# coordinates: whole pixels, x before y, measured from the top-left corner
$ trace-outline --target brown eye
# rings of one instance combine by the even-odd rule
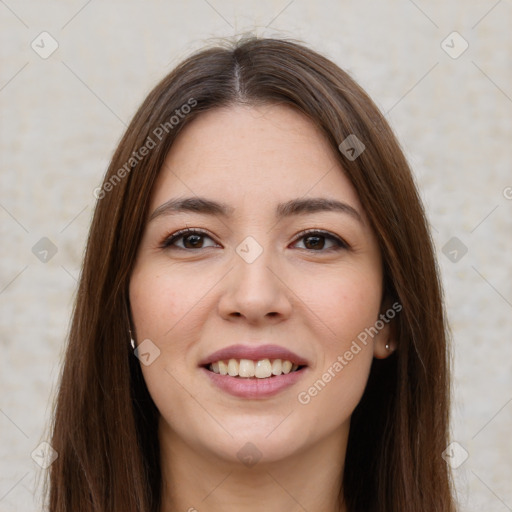
[[[301,234],[303,235],[296,240],[299,241],[303,240],[304,247],[298,247],[315,252],[326,252],[333,250],[347,249],[350,247],[345,242],[336,236],[330,233],[321,231],[312,231]]]
[[[173,248],[187,250],[201,249],[207,247],[212,247],[216,245],[212,238],[204,232],[190,229],[181,230],[171,235],[164,240],[161,245],[162,248],[170,249]],[[205,240],[209,240],[213,243],[205,245]]]
[[[195,234],[191,234],[183,237],[183,245],[187,248],[201,248],[203,243],[203,236],[201,235]]]
[[[304,246],[305,245],[307,249],[321,249],[324,247],[325,243],[325,237],[319,236],[306,236],[308,237],[304,237],[305,242]]]

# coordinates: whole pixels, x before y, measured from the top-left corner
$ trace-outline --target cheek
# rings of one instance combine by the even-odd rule
[[[341,350],[367,328],[373,325],[378,318],[382,296],[381,277],[380,273],[372,266],[357,267],[347,265],[346,268],[336,270],[332,272],[326,272],[309,274],[308,278],[294,281],[301,284],[296,293],[322,324],[322,329],[325,334],[325,353],[329,354]]]
[[[141,364],[141,369],[149,392],[162,414],[172,418],[176,410],[183,410],[189,397],[180,384],[183,380],[182,374],[188,371],[192,362],[193,348],[198,336],[198,331],[204,323],[205,308],[201,307],[205,292],[206,283],[199,273],[191,274],[174,269],[170,271],[169,266],[157,264],[136,266],[131,276],[129,289],[130,303],[137,344],[149,338],[158,348],[159,354],[150,365]]]
[[[181,379],[178,372],[182,370],[183,363],[176,367],[176,361],[183,362],[193,338],[186,332],[192,329],[193,305],[197,303],[200,297],[200,290],[197,290],[197,297],[192,293],[195,289],[190,282],[180,276],[179,272],[172,273],[156,265],[135,266],[130,280],[129,293],[133,324],[138,345],[148,339],[158,347],[156,356],[147,366],[141,358],[141,370],[149,392],[161,414],[169,418],[176,417],[177,410],[184,410],[186,397],[179,383]]]
[[[199,285],[182,273],[178,272],[171,272],[167,269],[151,268],[134,269],[130,282],[130,302],[133,319],[138,339],[150,338],[156,342],[164,342],[171,332],[179,325],[181,329],[186,326],[181,320],[186,317],[188,313],[198,305],[204,292]]]
[[[373,359],[373,342],[366,330],[374,325],[378,318],[382,293],[380,273],[373,267],[348,268],[331,276],[315,276],[303,283],[303,294],[308,290],[308,305],[318,316],[326,328],[327,336],[322,337],[322,352],[307,381],[297,397],[299,404],[304,408],[303,413],[317,424],[319,429],[333,428],[347,421],[360,400],[364,391]]]
[[[365,310],[358,301],[354,300],[355,304],[345,308],[341,304],[330,318],[330,326],[336,333],[336,337],[332,337],[323,343],[323,351],[311,373],[298,393],[297,398],[304,420],[310,422],[312,431],[325,432],[335,430],[341,426],[346,425],[364,393],[373,359],[373,340],[365,334],[365,329],[374,324],[377,309]]]
[[[346,427],[354,410],[362,398],[367,382],[372,361],[372,351],[370,346],[361,346],[356,349],[341,351],[327,363],[325,367],[316,372],[309,380],[306,387],[299,392],[297,399],[301,409],[304,423],[309,422],[311,431],[327,432]]]

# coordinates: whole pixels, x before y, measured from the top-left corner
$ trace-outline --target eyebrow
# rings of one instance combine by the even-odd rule
[[[334,211],[346,214],[363,223],[361,214],[353,207],[346,203],[333,199],[317,197],[315,198],[301,198],[290,200],[286,202],[278,204],[276,208],[276,217],[278,220],[295,215],[302,215],[319,212],[329,212]],[[235,210],[232,206],[202,197],[197,197],[175,198],[167,201],[155,209],[147,221],[150,222],[157,217],[171,215],[184,212],[193,212],[208,215],[226,217],[232,216]]]

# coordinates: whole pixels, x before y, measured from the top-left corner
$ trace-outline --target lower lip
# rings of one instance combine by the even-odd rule
[[[213,384],[222,390],[234,396],[249,399],[257,399],[270,397],[277,394],[296,383],[306,373],[306,368],[287,374],[262,379],[254,378],[241,378],[218,374],[203,367],[200,369],[207,374]]]

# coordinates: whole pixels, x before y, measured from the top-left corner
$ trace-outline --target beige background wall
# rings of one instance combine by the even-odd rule
[[[30,455],[44,437],[48,400],[55,386],[86,235],[95,200],[91,192],[98,185],[127,122],[150,88],[187,54],[210,38],[251,30],[259,34],[289,36],[304,40],[353,74],[387,114],[412,163],[431,222],[446,291],[447,307],[455,341],[453,431],[457,459],[467,451],[470,457],[455,470],[462,511],[512,511],[512,262],[512,0],[321,1],[293,0],[259,1],[193,0],[185,2],[76,0],[67,2],[6,0],[0,2],[0,141],[0,212],[1,234],[0,307],[0,511],[37,511],[38,498],[31,498],[38,467]],[[53,256],[47,241],[33,249],[43,236],[51,240],[58,252]]]

